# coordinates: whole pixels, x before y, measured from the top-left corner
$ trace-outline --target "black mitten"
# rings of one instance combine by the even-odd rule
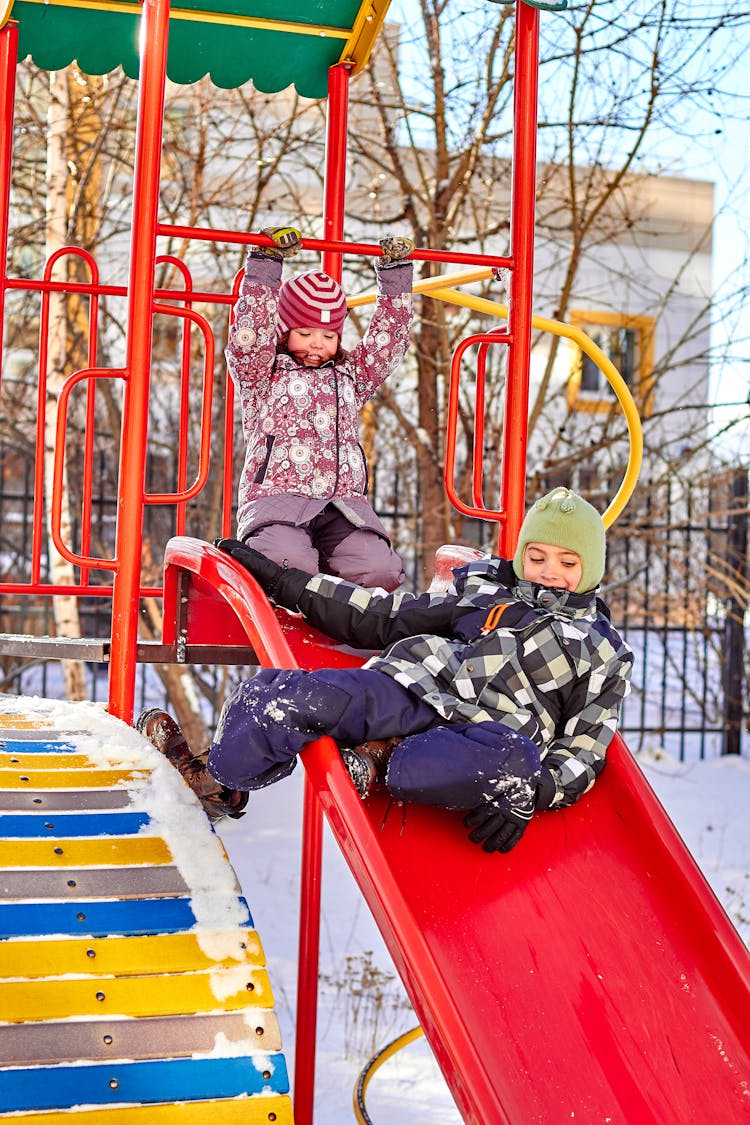
[[[492,791],[487,793],[484,800],[465,816],[464,825],[472,830],[469,836],[470,841],[481,845],[485,852],[508,852],[520,841],[534,812],[538,787],[542,770],[538,748],[531,740],[517,732],[509,733],[506,756],[501,769],[493,772]]]
[[[237,560],[256,580],[269,597],[273,597],[283,573],[283,568],[257,551],[249,547],[242,541],[230,538],[219,538],[214,541],[214,545]]]
[[[494,802],[484,802],[465,816],[464,825],[474,830],[469,833],[470,842],[481,844],[484,851],[491,853],[497,851],[505,853],[511,850],[521,839],[530,819],[533,809],[527,815],[522,812],[511,812],[501,808]]]
[[[298,611],[300,598],[312,575],[299,569],[279,565],[251,547],[246,542],[229,538],[219,538],[214,541],[214,545],[237,560],[256,580],[268,596],[277,604],[293,611]]]
[[[551,806],[556,794],[557,789],[554,777],[551,771],[542,764],[534,801],[535,809],[540,810],[546,810]]]

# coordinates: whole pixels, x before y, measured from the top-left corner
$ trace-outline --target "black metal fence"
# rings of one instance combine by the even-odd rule
[[[747,632],[750,601],[748,562],[748,469],[735,467],[695,481],[668,480],[641,484],[633,501],[610,535],[606,596],[614,621],[636,654],[632,693],[623,707],[621,730],[632,749],[663,749],[683,761],[726,753],[750,752],[748,689]]]
[[[728,753],[750,753],[747,626],[748,622],[748,476],[746,468],[733,468],[687,484],[674,480],[641,483],[626,512],[610,533],[605,595],[613,620],[636,653],[632,693],[623,707],[621,729],[632,750],[662,749],[682,761]],[[31,533],[30,481],[14,473],[15,486],[0,472],[0,560],[3,578],[8,579],[27,556]],[[59,666],[53,661],[24,661],[0,656],[0,692],[56,697],[63,693]],[[410,583],[416,587],[422,562],[417,545],[418,517],[400,505],[398,481],[388,478],[387,503],[379,505],[376,479],[374,503],[388,529],[395,530]],[[50,600],[5,595],[0,600],[0,631],[38,635],[54,633]],[[195,669],[206,704],[206,720],[211,725],[224,696],[243,669]],[[107,637],[110,629],[109,599],[81,599],[81,630],[85,636]],[[164,703],[164,691],[155,668],[140,666],[136,695],[137,707]],[[94,518],[102,521],[101,539],[110,537],[116,504],[110,496],[94,499]],[[101,700],[107,696],[106,666],[89,665],[90,699]],[[482,542],[483,525],[478,524],[475,545]]]

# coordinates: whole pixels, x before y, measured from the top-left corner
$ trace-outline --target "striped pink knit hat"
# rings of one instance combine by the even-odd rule
[[[289,279],[281,286],[278,305],[279,331],[282,334],[293,329],[318,327],[329,328],[340,336],[347,314],[347,304],[342,288],[338,283],[323,272],[309,272]]]

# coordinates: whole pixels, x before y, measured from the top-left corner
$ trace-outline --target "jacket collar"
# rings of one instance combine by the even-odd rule
[[[333,368],[336,364],[335,358],[332,358],[315,368],[308,368],[298,363],[294,357],[288,352],[282,351],[277,353],[277,355],[274,367],[280,367],[284,369],[297,370],[308,372],[311,371],[319,371],[328,368]]]
[[[511,561],[497,556],[487,555],[454,570],[454,580],[458,594],[463,595],[468,586],[485,594],[491,593],[492,587],[503,587],[515,597],[536,609],[570,618],[579,618],[596,615],[599,610],[609,617],[606,607],[596,596],[596,591],[577,593],[545,587],[516,577]]]
[[[512,593],[520,599],[536,608],[555,615],[576,618],[595,615],[597,611],[597,600],[595,591],[579,593],[544,586],[521,579],[516,579]]]

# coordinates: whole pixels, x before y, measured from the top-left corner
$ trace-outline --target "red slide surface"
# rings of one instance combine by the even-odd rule
[[[465,1121],[478,1125],[578,1122],[677,1125],[710,1120],[727,1124],[750,1121],[750,955],[621,739],[615,739],[606,770],[593,790],[572,809],[536,816],[518,847],[507,855],[487,855],[469,842],[459,814],[373,798],[360,803],[330,739],[320,739],[302,757],[330,826],[378,924],[421,1023]],[[192,574],[188,632],[200,640],[201,599],[214,600],[205,620],[215,629],[219,602],[232,609],[264,664],[309,667],[357,662],[357,657],[331,645],[295,618],[282,618],[282,627],[252,578],[212,547],[179,537],[167,547],[165,620],[179,570]]]

